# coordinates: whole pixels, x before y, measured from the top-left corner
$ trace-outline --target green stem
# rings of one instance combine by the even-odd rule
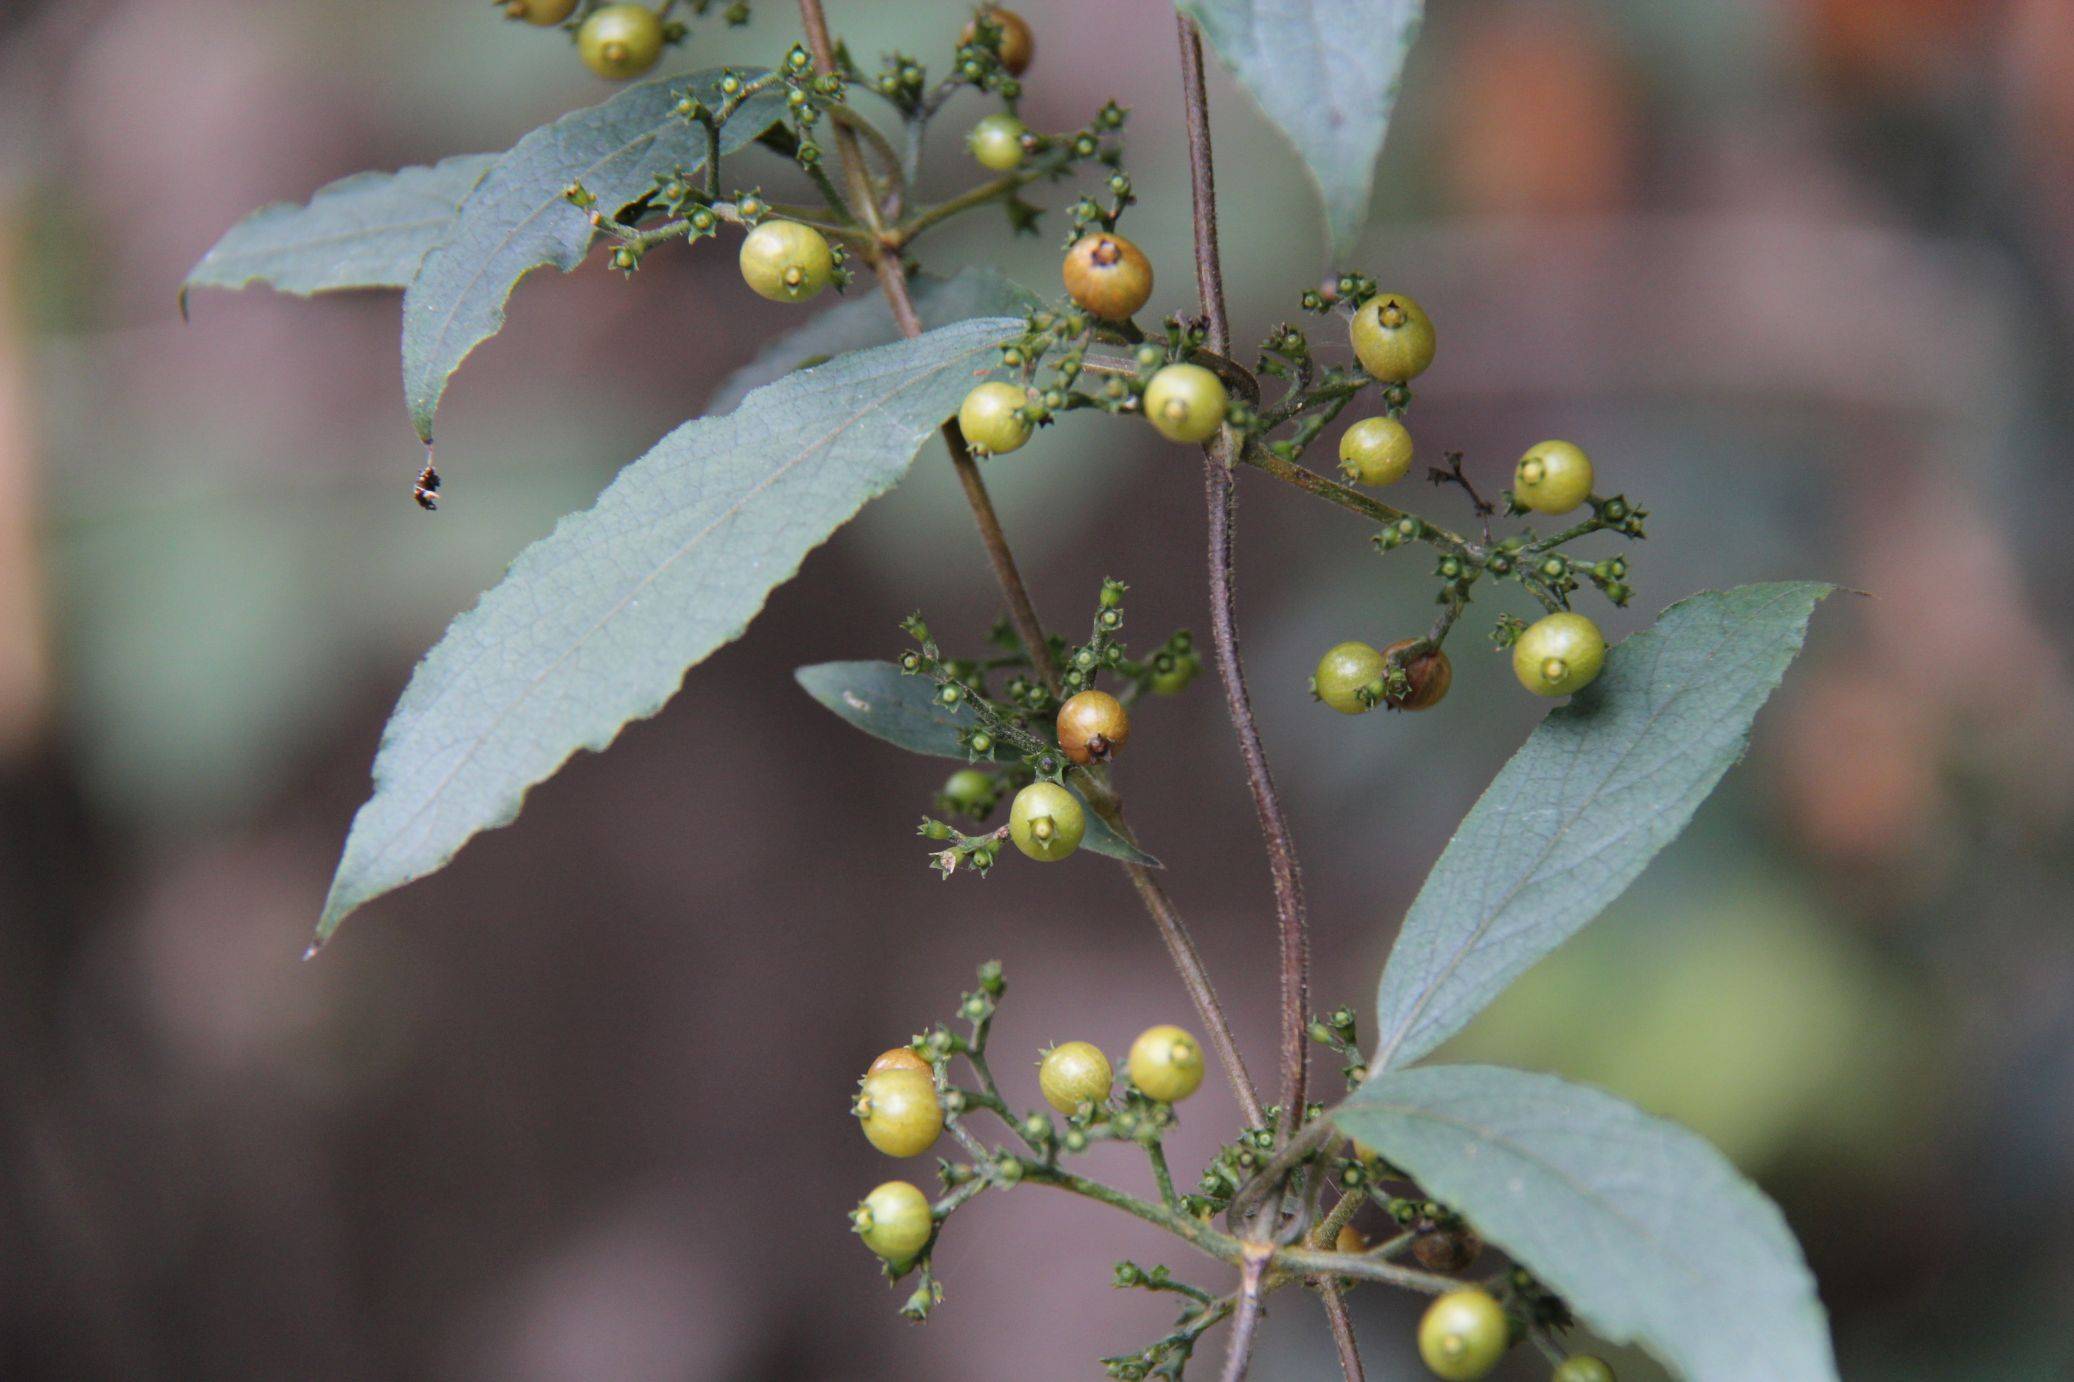
[[[1170,1209],[1179,1210],[1179,1200],[1161,1143],[1154,1141],[1145,1145],[1163,1204]]]
[[[1021,1163],[1023,1180],[1035,1183],[1049,1185],[1107,1204],[1172,1233],[1219,1260],[1236,1263],[1240,1260],[1242,1247],[1239,1240],[1176,1210],[1148,1202],[1111,1187],[1053,1166],[1025,1159]]]

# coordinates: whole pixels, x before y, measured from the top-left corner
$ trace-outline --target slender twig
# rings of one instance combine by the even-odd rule
[[[1233,579],[1234,479],[1232,468],[1241,446],[1228,426],[1206,447],[1205,468],[1211,622],[1215,655],[1269,861],[1276,900],[1279,939],[1281,1030],[1280,1131],[1285,1137],[1301,1123],[1306,1091],[1308,980],[1308,935],[1300,868],[1254,718],[1238,649]],[[1190,160],[1197,287],[1210,351],[1228,356],[1230,337],[1217,240],[1214,174],[1200,32],[1185,14],[1178,19],[1183,89]]]
[[[1143,866],[1127,863],[1124,867],[1153,920],[1251,1124],[1262,1122],[1260,1101],[1198,951],[1160,882]],[[942,428],[952,463],[978,527],[993,572],[1008,606],[1009,618],[1040,681],[1055,694],[1061,685],[1049,646],[982,477],[954,421]],[[910,338],[921,334],[921,322],[897,255],[883,248],[884,226],[873,224],[880,241],[868,247],[866,252],[901,332]],[[803,25],[819,71],[834,71],[833,48],[821,0],[797,0]],[[836,129],[837,154],[855,188],[862,161],[854,134],[839,124]],[[1131,837],[1113,792],[1089,798],[1103,818],[1127,840]]]
[[[1267,1244],[1247,1243],[1241,1265],[1241,1285],[1237,1310],[1228,1344],[1222,1382],[1241,1382],[1247,1372],[1262,1305],[1262,1276],[1273,1249]]]
[[[1320,1296],[1331,1330],[1345,1382],[1365,1382],[1365,1374],[1343,1287],[1337,1278],[1325,1278],[1319,1285]]]

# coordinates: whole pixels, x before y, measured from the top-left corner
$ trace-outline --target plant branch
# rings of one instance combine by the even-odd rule
[[[1255,722],[1238,649],[1233,552],[1235,483],[1232,468],[1240,447],[1237,435],[1227,426],[1205,450],[1209,592],[1215,657],[1269,860],[1278,917],[1281,1025],[1280,1131],[1285,1138],[1300,1125],[1306,1093],[1308,982],[1308,933],[1300,871],[1293,843]],[[1214,174],[1200,32],[1185,14],[1178,19],[1183,89],[1190,160],[1197,286],[1210,351],[1228,356],[1230,339],[1217,238]]]
[[[1222,1382],[1241,1382],[1247,1373],[1256,1330],[1262,1310],[1262,1277],[1273,1249],[1267,1244],[1247,1243],[1241,1264],[1241,1283],[1238,1306],[1228,1344]]]
[[[1125,864],[1126,873],[1154,921],[1249,1120],[1256,1125],[1262,1121],[1259,1100],[1198,951],[1160,882],[1142,865]],[[943,434],[953,465],[977,525],[993,572],[1008,606],[1009,617],[1039,680],[1055,695],[1061,685],[1050,649],[983,479],[954,420],[945,424]],[[880,243],[868,246],[868,258],[903,335],[913,338],[922,332],[920,319],[899,260]],[[798,0],[799,13],[819,71],[834,71],[833,46],[820,0]],[[1134,838],[1123,821],[1120,803],[1104,782],[1100,796],[1089,795],[1098,813],[1126,839]],[[846,170],[862,167],[854,134],[839,124],[836,130],[837,153]]]

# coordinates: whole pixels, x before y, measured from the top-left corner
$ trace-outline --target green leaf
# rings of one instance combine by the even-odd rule
[[[372,898],[443,867],[474,833],[512,821],[528,788],[550,776],[577,749],[602,750],[627,722],[652,715],[676,692],[688,668],[742,633],[774,587],[794,575],[805,556],[871,499],[890,489],[1021,322],[984,318],[844,357],[756,390],[734,414],[688,421],[619,473],[590,509],[568,517],[516,559],[504,579],[453,625],[417,669],[387,727],[374,768],[375,792],[355,819],[318,928],[320,943],[346,915]]]
[[[771,344],[722,382],[706,406],[709,413],[731,410],[749,391],[819,359],[897,339],[901,334],[882,295],[874,293],[837,303]],[[970,318],[1021,315],[1041,305],[1037,296],[990,267],[965,268],[948,280],[922,274],[911,281],[912,292],[925,330]]]
[[[188,290],[200,286],[237,289],[257,280],[298,296],[348,289],[401,288],[409,284],[428,251],[443,238],[460,204],[498,156],[491,154],[456,155],[429,167],[409,167],[394,173],[362,172],[333,182],[318,190],[306,205],[283,202],[259,208],[230,229],[191,271],[179,290],[183,316]]]
[[[1381,1071],[1417,1060],[1459,1030],[1518,976],[1595,917],[1683,827],[1746,746],[1753,719],[1800,648],[1814,605],[1834,587],[1805,582],[1756,585],[1699,595],[1670,607],[1654,626],[1612,649],[1600,679],[1547,716],[1472,808],[1415,900],[1385,966],[1378,996],[1378,1043],[1371,1067]]]
[[[914,753],[965,761],[970,755],[957,736],[978,723],[971,706],[944,707],[928,679],[904,674],[896,664],[880,660],[822,663],[797,669],[794,677],[812,698],[860,730]],[[1124,839],[1090,810],[1083,847],[1094,852],[1147,867],[1163,867],[1157,859]],[[1011,761],[1020,756],[998,744],[992,756],[997,761]],[[1085,803],[1085,796],[1069,782],[1068,787]]]
[[[1423,0],[1178,0],[1269,118],[1294,144],[1320,191],[1334,254],[1350,250],[1367,218],[1376,166],[1398,93],[1403,63],[1420,26]]]
[[[724,103],[716,88],[723,70],[637,85],[594,107],[578,110],[530,133],[495,162],[464,202],[449,232],[427,256],[407,289],[404,306],[403,369],[407,402],[421,439],[431,440],[434,414],[452,373],[475,347],[502,328],[508,295],[524,275],[549,264],[567,273],[581,263],[595,235],[587,214],[564,198],[565,189],[578,181],[597,198],[598,209],[614,215],[651,190],[654,176],[681,166],[689,172],[703,166],[706,148],[704,129],[675,115],[673,108],[687,87],[711,108]],[[785,109],[782,88],[753,95],[724,126],[719,144],[724,154],[743,147],[769,127]],[[742,70],[744,81],[764,74]]]
[[[1411,1174],[1425,1192],[1465,1214],[1481,1235],[1531,1270],[1600,1335],[1615,1343],[1638,1343],[1692,1382],[1824,1382],[1837,1376],[1826,1319],[1801,1252],[1777,1208],[1705,1140],[1603,1093],[1543,1075],[1485,1066],[1434,1066],[1375,1075],[1332,1114],[1335,1124]]]

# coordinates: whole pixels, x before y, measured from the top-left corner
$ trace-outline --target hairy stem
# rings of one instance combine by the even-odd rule
[[[1211,624],[1216,661],[1269,861],[1278,917],[1281,1033],[1280,1130],[1285,1137],[1300,1124],[1306,1094],[1306,1015],[1308,1004],[1308,930],[1299,864],[1254,718],[1238,649],[1233,557],[1235,464],[1239,438],[1227,427],[1206,447],[1205,472]],[[1178,22],[1191,177],[1197,286],[1211,352],[1229,355],[1230,335],[1218,249],[1214,176],[1200,34],[1192,20],[1183,15]]]
[[[1126,863],[1126,873],[1154,921],[1250,1123],[1260,1124],[1263,1114],[1257,1092],[1237,1052],[1236,1042],[1197,949],[1159,881],[1144,867]],[[1050,649],[979,469],[954,421],[944,424],[943,433],[952,463],[978,527],[987,556],[1008,607],[1010,620],[1040,681],[1055,694],[1061,685]],[[920,319],[896,252],[888,249],[866,186],[864,211],[880,239],[868,248],[870,263],[902,333],[911,338],[922,332]],[[798,0],[799,13],[819,71],[834,71],[833,46],[820,0]],[[836,131],[837,151],[854,188],[864,169],[854,133],[838,124]],[[1101,797],[1089,796],[1100,815],[1128,840],[1132,837],[1122,819],[1120,803],[1105,787]]]
[[[1271,1250],[1266,1244],[1247,1243],[1241,1266],[1241,1285],[1237,1310],[1228,1343],[1222,1382],[1241,1382],[1247,1372],[1258,1323],[1262,1310],[1262,1278]]]

